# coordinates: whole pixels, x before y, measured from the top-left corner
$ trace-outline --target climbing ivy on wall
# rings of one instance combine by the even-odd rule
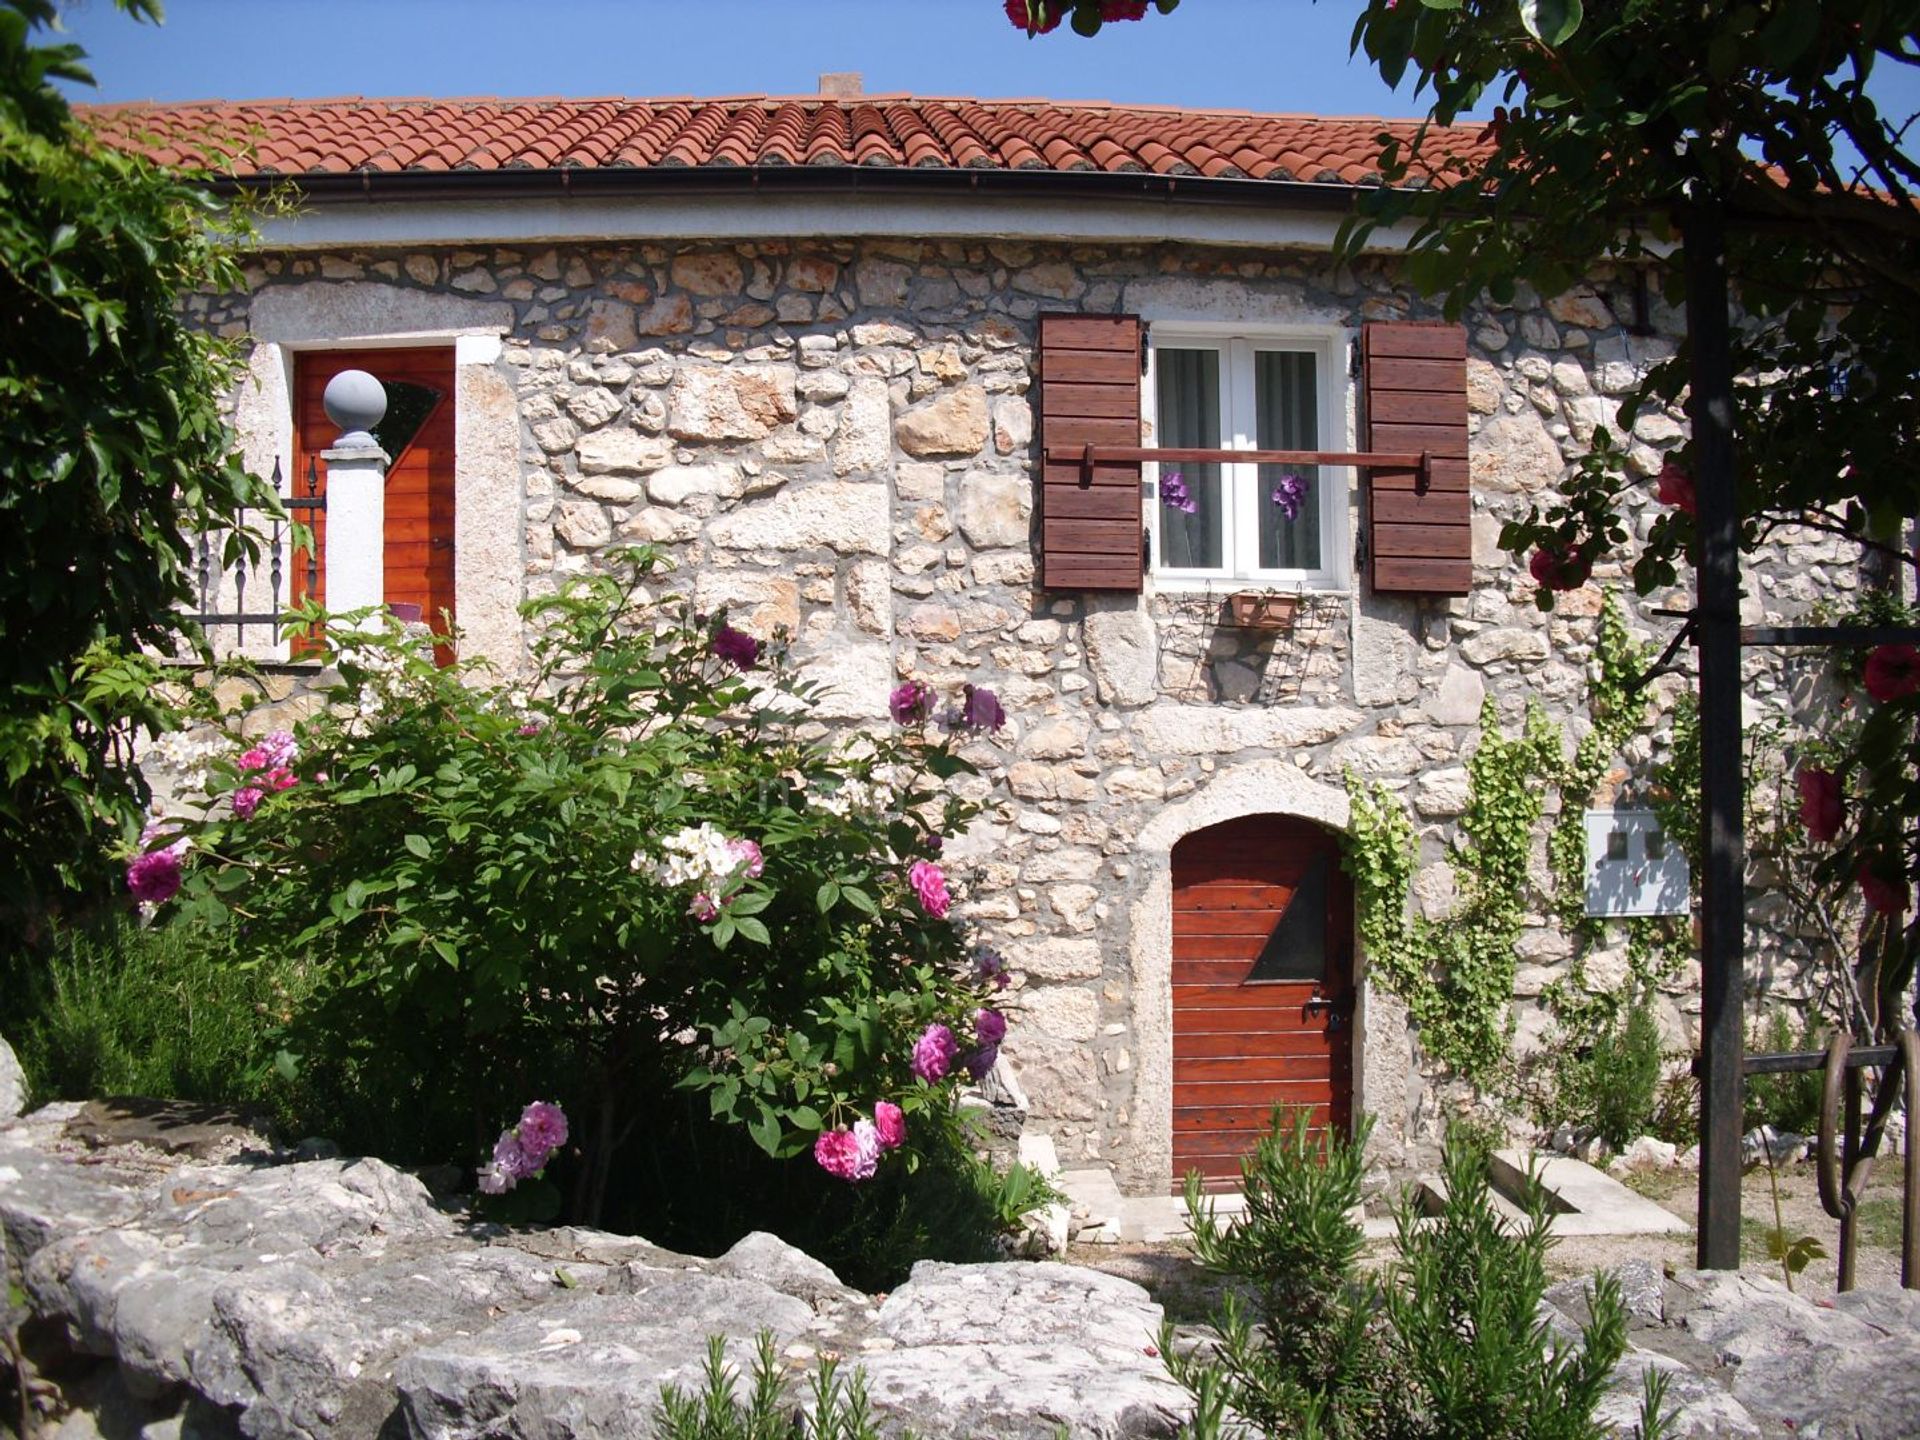
[[[1372,973],[1387,990],[1406,1001],[1427,1053],[1483,1090],[1508,1077],[1517,947],[1536,882],[1528,871],[1537,827],[1554,800],[1558,811],[1546,836],[1549,914],[1576,942],[1569,975],[1545,991],[1542,999],[1563,1029],[1585,1033],[1613,1021],[1627,997],[1671,974],[1691,951],[1685,922],[1653,917],[1606,922],[1585,914],[1585,808],[1623,746],[1650,721],[1652,700],[1635,682],[1647,664],[1645,649],[1634,642],[1611,592],[1600,613],[1589,685],[1590,727],[1568,755],[1563,730],[1532,703],[1516,737],[1502,735],[1491,700],[1482,710],[1480,742],[1468,764],[1469,792],[1451,856],[1459,897],[1450,913],[1435,920],[1409,911],[1418,854],[1414,828],[1398,796],[1381,783],[1370,788],[1350,771],[1346,779],[1352,807],[1345,862],[1355,882],[1359,932]],[[1610,923],[1625,925],[1629,973],[1620,987],[1591,989],[1582,963],[1588,950],[1604,941]]]
[[[1354,878],[1360,935],[1373,975],[1407,1003],[1428,1053],[1477,1085],[1488,1086],[1503,1073],[1513,1024],[1510,1008],[1517,942],[1524,922],[1532,832],[1542,814],[1547,780],[1560,765],[1561,734],[1536,703],[1530,705],[1518,737],[1502,736],[1491,699],[1483,708],[1481,741],[1468,765],[1469,797],[1453,859],[1460,895],[1453,912],[1440,921],[1409,913],[1408,900],[1418,852],[1413,828],[1397,796],[1381,783],[1369,790],[1351,771],[1346,778],[1353,808],[1347,841],[1347,867]]]

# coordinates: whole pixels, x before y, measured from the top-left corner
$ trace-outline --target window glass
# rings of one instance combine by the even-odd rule
[[[1160,566],[1176,569],[1218,569],[1223,568],[1224,522],[1220,465],[1170,461],[1159,466]],[[1221,448],[1221,355],[1218,350],[1162,348],[1156,352],[1157,443],[1160,447]]]
[[[1261,465],[1254,498],[1260,569],[1321,569],[1320,505],[1318,467]],[[1319,448],[1316,385],[1316,356],[1308,351],[1260,351],[1253,354],[1256,448],[1276,450],[1314,450]]]
[[[1322,981],[1326,973],[1326,943],[1328,856],[1324,851],[1314,859],[1302,875],[1247,978],[1251,981]]]
[[[371,433],[388,456],[390,464],[397,464],[402,454],[418,433],[442,398],[441,392],[431,387],[407,380],[382,379],[388,402],[384,416]]]

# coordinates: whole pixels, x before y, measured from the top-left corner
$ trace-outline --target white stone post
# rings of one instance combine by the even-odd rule
[[[370,433],[386,412],[387,398],[379,380],[363,371],[344,370],[329,381],[322,399],[328,418],[343,431],[321,456],[326,468],[326,538],[324,554],[327,610],[335,614],[367,609],[378,611],[384,604],[384,489],[389,458]],[[377,613],[358,623],[362,629],[378,629],[383,618]]]

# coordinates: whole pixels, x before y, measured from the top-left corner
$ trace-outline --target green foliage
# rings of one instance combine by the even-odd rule
[[[1144,17],[1145,5],[1139,15],[1116,15],[1109,13],[1109,6],[1101,0],[1024,0],[1024,6],[1008,5],[1007,11],[1014,24],[1025,29],[1029,37],[1052,30],[1064,19],[1073,33],[1089,37],[1100,33],[1103,25],[1116,18],[1137,20]],[[1154,10],[1167,15],[1177,8],[1181,0],[1153,0]]]
[[[1443,1168],[1447,1193],[1438,1215],[1423,1225],[1416,1207],[1403,1203],[1396,1216],[1401,1254],[1382,1297],[1405,1378],[1423,1396],[1426,1421],[1435,1435],[1571,1440],[1603,1433],[1591,1417],[1625,1344],[1625,1310],[1611,1275],[1596,1276],[1589,1301],[1590,1319],[1576,1347],[1553,1338],[1538,1312],[1547,1287],[1545,1257],[1552,1243],[1544,1188],[1532,1185],[1526,1197],[1527,1222],[1514,1232],[1492,1207],[1487,1152],[1449,1134]]]
[[[1523,284],[1550,296],[1614,263],[1647,274],[1673,305],[1682,301],[1685,241],[1702,213],[1718,209],[1727,223],[1727,270],[1747,320],[1734,333],[1734,373],[1770,379],[1738,386],[1734,421],[1742,462],[1743,544],[1759,545],[1777,521],[1817,509],[1835,531],[1888,541],[1920,504],[1919,413],[1920,336],[1903,319],[1920,291],[1920,234],[1910,206],[1920,179],[1905,115],[1881,113],[1873,101],[1875,69],[1911,65],[1920,7],[1914,0],[1765,0],[1731,7],[1631,4],[1594,7],[1496,0],[1416,5],[1370,0],[1355,26],[1354,43],[1394,86],[1413,68],[1415,94],[1431,95],[1430,119],[1445,126],[1491,98],[1500,102],[1470,165],[1447,166],[1445,186],[1403,186],[1458,140],[1427,131],[1409,145],[1389,144],[1382,166],[1389,185],[1367,195],[1343,242],[1354,254],[1378,225],[1413,222],[1407,276],[1419,290],[1444,295],[1454,313],[1479,294],[1507,304]],[[1595,552],[1626,544],[1619,503],[1634,480],[1613,460],[1580,478],[1561,503],[1502,541],[1518,547],[1576,535]],[[1641,592],[1672,583],[1695,534],[1692,519],[1678,510],[1659,516],[1632,569]],[[1655,368],[1620,414],[1625,428],[1645,405],[1677,401],[1686,383],[1687,354]]]
[[[1585,1049],[1569,1051],[1567,1046],[1554,1047],[1551,1071],[1553,1094],[1542,1116],[1551,1122],[1572,1121],[1589,1126],[1612,1146],[1620,1148],[1639,1135],[1651,1132],[1661,1099],[1664,1065],[1659,1031],[1650,996],[1643,994],[1620,1016],[1603,1017]]]
[[[1382,784],[1370,790],[1350,772],[1347,783],[1352,805],[1345,864],[1354,879],[1360,936],[1375,977],[1407,1003],[1427,1051],[1465,1077],[1483,1086],[1501,1077],[1507,1060],[1516,942],[1523,926],[1533,828],[1543,812],[1547,779],[1562,769],[1560,734],[1537,705],[1530,706],[1519,736],[1502,737],[1491,700],[1483,710],[1480,743],[1469,763],[1469,799],[1452,859],[1461,894],[1453,913],[1438,922],[1407,911],[1417,853],[1412,827],[1397,797]]]
[[[989,1202],[997,1229],[1004,1234],[1016,1233],[1029,1215],[1065,1200],[1064,1194],[1056,1188],[1042,1171],[1017,1161],[1001,1172],[987,1160],[976,1160],[976,1189]]]
[[[1449,1133],[1444,1166],[1447,1195],[1437,1215],[1428,1216],[1410,1190],[1396,1210],[1401,1255],[1382,1277],[1358,1267],[1363,1237],[1351,1214],[1359,1200],[1362,1145],[1330,1134],[1314,1142],[1302,1117],[1275,1116],[1274,1131],[1242,1165],[1248,1212],[1222,1230],[1191,1179],[1186,1197],[1200,1263],[1236,1284],[1218,1320],[1221,1342],[1215,1353],[1180,1353],[1161,1337],[1171,1372],[1196,1396],[1195,1416],[1183,1433],[1201,1440],[1233,1434],[1409,1440],[1470,1435],[1493,1440],[1600,1436],[1592,1414],[1625,1343],[1624,1309],[1610,1277],[1598,1278],[1591,1299],[1591,1319],[1576,1347],[1555,1339],[1537,1314],[1547,1285],[1544,1260],[1551,1241],[1543,1191],[1533,1187],[1525,1225],[1512,1229],[1492,1206],[1487,1150],[1462,1132]],[[1239,1293],[1251,1296],[1252,1316],[1242,1308]]]
[[[939,1130],[955,1076],[929,1084],[908,1069],[914,1042],[930,1024],[949,1026],[964,1058],[977,1049],[975,1018],[996,993],[953,924],[929,912],[908,885],[908,868],[976,813],[951,782],[974,768],[926,724],[837,739],[808,724],[813,687],[770,645],[763,668],[742,673],[714,651],[724,620],[650,593],[660,579],[652,552],[636,551],[621,574],[587,577],[528,607],[537,669],[522,689],[491,682],[471,666],[443,667],[400,627],[334,630],[339,684],[297,732],[297,759],[277,771],[255,750],[214,760],[204,814],[175,822],[191,847],[178,918],[227,931],[241,957],[295,964],[312,980],[276,1039],[341,1142],[406,1162],[473,1158],[531,1097],[560,1098],[573,1117],[580,1155],[567,1163],[572,1216],[599,1215],[622,1147],[688,1102],[771,1158],[812,1168],[815,1139],[896,1100],[913,1135]]]
[[[1824,1079],[1822,1070],[1748,1076],[1743,1087],[1743,1128],[1769,1125],[1778,1130],[1809,1136],[1817,1131]],[[1752,1029],[1747,1042],[1750,1053],[1823,1050],[1828,1040],[1825,1031],[1809,1016],[1797,1030],[1786,1010],[1777,1007]]]
[[[771,1333],[763,1331],[758,1335],[746,1398],[739,1396],[737,1369],[726,1360],[724,1337],[711,1336],[699,1390],[689,1394],[672,1385],[664,1386],[654,1416],[653,1434],[660,1440],[879,1440],[879,1426],[869,1407],[863,1375],[856,1369],[850,1379],[842,1379],[836,1359],[824,1358],[811,1381],[812,1407],[797,1407],[789,1395]],[[912,1431],[899,1431],[900,1440],[912,1440]]]
[[[250,232],[245,214],[211,198],[195,176],[169,171],[100,142],[76,123],[52,81],[88,79],[75,46],[32,43],[57,16],[51,0],[0,0],[0,320],[7,334],[0,351],[0,663],[0,867],[9,877],[8,928],[73,891],[104,892],[104,846],[137,825],[145,787],[128,762],[133,737],[168,724],[142,645],[172,648],[188,586],[189,533],[229,527],[247,506],[276,505],[239,465],[220,404],[237,371],[230,346],[188,325],[180,302],[185,295],[239,286],[232,246]],[[142,19],[159,16],[151,0],[120,0]]]
[[[239,967],[225,937],[185,925],[152,929],[118,921],[96,934],[62,933],[50,956],[18,954],[3,979],[12,1005],[7,1037],[14,1043],[37,1100],[81,1100],[107,1095],[148,1096],[227,1104],[255,1102],[280,1110],[287,1098],[266,1067],[265,1035],[299,990],[298,976],[281,967]]]
[[[1354,1436],[1380,1434],[1396,1412],[1384,1354],[1373,1324],[1374,1293],[1356,1268],[1365,1241],[1351,1214],[1359,1204],[1367,1123],[1353,1142],[1309,1127],[1308,1112],[1276,1107],[1271,1130],[1241,1164],[1246,1211],[1223,1227],[1202,1195],[1199,1175],[1188,1175],[1185,1195],[1196,1260],[1208,1270],[1233,1282],[1218,1320],[1220,1346],[1212,1357],[1180,1353],[1167,1332],[1160,1347],[1174,1376],[1201,1399],[1192,1434],[1209,1435],[1223,1406],[1268,1434],[1291,1433]]]

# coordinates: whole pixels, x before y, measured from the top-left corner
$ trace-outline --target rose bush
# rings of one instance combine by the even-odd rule
[[[655,555],[638,550],[620,575],[583,578],[526,608],[536,639],[532,677],[507,686],[473,665],[436,666],[431,649],[401,628],[335,631],[338,683],[297,731],[219,750],[207,761],[202,811],[152,834],[129,869],[134,893],[189,923],[225,927],[241,955],[300,966],[311,987],[280,1035],[282,1068],[360,1119],[382,1152],[401,1160],[481,1162],[489,1126],[527,1094],[552,1094],[575,1120],[567,1160],[574,1218],[596,1218],[625,1157],[658,1156],[657,1130],[682,1096],[777,1160],[801,1159],[845,1180],[867,1180],[899,1150],[916,1165],[916,1130],[949,1135],[952,1087],[990,1064],[1006,1022],[992,1003],[1005,978],[999,957],[979,953],[948,914],[958,877],[930,859],[979,809],[960,748],[1005,719],[992,692],[967,686],[937,723],[935,692],[914,681],[889,697],[897,723],[878,732],[834,733],[811,719],[817,687],[796,673],[779,637],[757,637],[673,598],[649,598],[661,579]],[[490,1189],[526,1170],[510,1131],[485,1172]]]

